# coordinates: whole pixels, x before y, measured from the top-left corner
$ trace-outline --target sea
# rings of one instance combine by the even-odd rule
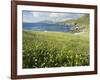
[[[58,24],[44,23],[25,23],[21,24],[23,25],[23,30],[27,30],[40,31],[44,31],[44,32],[48,31],[61,32],[69,32],[73,26],[69,25],[65,24],[67,25]]]

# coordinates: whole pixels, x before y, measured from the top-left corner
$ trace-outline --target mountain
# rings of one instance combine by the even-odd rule
[[[51,24],[55,24],[55,22],[53,21],[46,20],[38,22],[39,23]]]
[[[80,31],[84,32],[82,31],[89,32],[89,23],[90,25],[89,20],[90,22],[89,18],[89,14],[86,14],[77,19],[64,20],[64,21],[57,23],[61,25],[63,24],[66,25],[66,24],[74,27],[72,27],[73,32],[82,32]],[[76,27],[77,27],[77,28],[76,29]]]
[[[76,19],[66,20],[58,23],[61,24],[65,24],[74,25],[76,23],[81,26],[82,25],[89,25],[89,20],[90,22],[89,17],[89,15],[88,14],[84,14],[86,15],[79,17],[81,18]]]

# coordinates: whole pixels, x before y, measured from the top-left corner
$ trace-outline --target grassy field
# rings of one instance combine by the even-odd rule
[[[53,67],[59,67],[64,66],[62,67],[77,66],[84,66],[89,65],[89,36],[88,32],[87,32],[76,34],[64,32],[41,32],[37,31],[39,32],[33,31],[23,31],[23,68],[36,68]]]

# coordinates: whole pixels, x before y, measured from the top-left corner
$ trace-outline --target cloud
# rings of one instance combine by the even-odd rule
[[[36,11],[38,12],[30,11],[23,11],[23,22],[38,22],[46,20],[55,21],[59,21],[67,19],[74,19],[78,18],[84,14],[74,13],[65,13],[51,12],[40,12]]]
[[[33,18],[33,14],[29,11],[23,11],[23,22],[33,22],[34,16]]]

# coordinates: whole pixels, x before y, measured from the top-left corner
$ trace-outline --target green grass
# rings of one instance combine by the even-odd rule
[[[23,68],[36,68],[53,67],[59,67],[64,66],[62,67],[77,66],[84,66],[89,65],[89,36],[88,32],[82,33],[81,33],[77,35],[71,33],[57,32],[44,32],[28,31],[23,31]]]

